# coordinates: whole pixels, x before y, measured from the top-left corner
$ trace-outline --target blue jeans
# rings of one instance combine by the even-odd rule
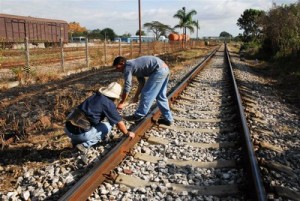
[[[161,111],[163,117],[169,121],[173,121],[173,117],[170,110],[168,101],[167,96],[167,86],[169,78],[169,68],[165,67],[161,68],[159,68],[154,72],[150,75],[143,88],[141,92],[141,97],[137,111],[135,113],[136,116],[146,116],[150,109],[155,99],[160,111]]]
[[[79,144],[83,144],[86,147],[90,147],[95,144],[104,139],[107,134],[111,131],[112,127],[108,122],[100,122],[100,123],[93,127],[88,131],[84,133],[78,134],[77,135],[70,133],[67,129],[67,128],[64,129],[65,133],[71,138],[71,141],[73,145]]]

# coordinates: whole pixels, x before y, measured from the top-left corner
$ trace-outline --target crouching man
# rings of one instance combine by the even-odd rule
[[[89,97],[84,101],[75,109],[69,114],[66,120],[65,127],[65,132],[70,138],[73,145],[82,152],[86,152],[88,148],[103,140],[106,136],[111,130],[114,125],[124,134],[134,139],[135,133],[128,131],[124,122],[116,107],[116,102],[120,97],[121,92],[122,88],[118,83],[114,82],[105,87],[101,87],[96,93]],[[108,122],[102,121],[106,118]]]

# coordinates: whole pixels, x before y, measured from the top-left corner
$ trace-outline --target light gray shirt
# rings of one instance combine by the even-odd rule
[[[140,84],[144,84],[145,82],[145,77],[149,77],[152,73],[158,69],[158,68],[167,67],[167,66],[164,61],[163,62],[160,58],[153,56],[142,56],[135,59],[129,60],[126,61],[126,63],[124,71],[124,80],[125,78],[124,92],[128,94],[130,91],[132,87],[132,76],[136,76],[139,83]]]

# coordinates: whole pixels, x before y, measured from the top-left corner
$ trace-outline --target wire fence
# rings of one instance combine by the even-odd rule
[[[178,41],[163,42],[159,41],[149,42],[142,42],[141,45],[137,42],[123,43],[125,42],[90,42],[86,40],[84,43],[70,43],[66,44],[60,39],[60,43],[55,46],[44,48],[33,46],[26,38],[23,43],[16,44],[17,48],[11,49],[0,49],[0,61],[1,79],[5,79],[5,75],[9,75],[10,79],[14,79],[20,72],[29,74],[33,72],[38,73],[44,71],[52,73],[65,73],[71,70],[82,69],[96,68],[104,66],[110,66],[112,63],[114,58],[121,55],[129,59],[144,55],[159,55],[171,53],[182,50],[200,47],[204,45],[204,42],[200,40]]]

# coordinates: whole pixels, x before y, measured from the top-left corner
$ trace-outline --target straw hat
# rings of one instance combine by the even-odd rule
[[[119,99],[121,94],[122,87],[116,82],[112,82],[112,83],[107,86],[108,87],[103,87],[99,89],[99,92],[108,97],[113,98]]]

